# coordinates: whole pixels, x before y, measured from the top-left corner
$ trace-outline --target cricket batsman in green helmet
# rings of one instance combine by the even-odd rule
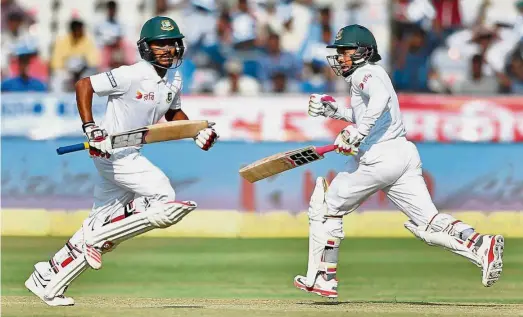
[[[347,121],[348,126],[339,133],[334,142],[340,154],[354,156],[358,163],[354,171],[340,172],[329,185],[323,177],[318,178],[310,201],[309,212],[309,252],[307,272],[305,276],[297,275],[293,282],[298,289],[335,299],[338,295],[338,283],[337,272],[339,247],[344,238],[343,217],[355,210],[370,196],[379,191],[383,191],[399,210],[409,218],[404,225],[412,234],[429,245],[442,247],[469,260],[481,269],[482,284],[486,287],[492,286],[500,277],[503,265],[504,238],[500,235],[480,234],[471,226],[446,213],[439,213],[432,200],[422,175],[422,166],[416,146],[405,138],[406,132],[402,119],[397,95],[386,71],[377,63],[381,59],[375,37],[369,29],[360,25],[350,25],[339,30],[333,44],[326,46],[336,51],[333,55],[327,56],[328,61],[336,75],[340,76],[348,83],[350,94],[350,109],[339,103],[331,96],[323,94],[314,94],[309,97],[308,114],[314,117],[321,116]],[[350,281],[351,272],[346,272],[345,277]],[[350,253],[350,243],[345,250]]]
[[[102,254],[112,250],[120,243],[151,230],[170,227],[180,221],[198,206],[192,201],[175,201],[176,195],[168,177],[141,153],[141,146],[128,139],[128,147],[113,149],[109,135],[136,129],[157,123],[163,116],[168,121],[189,119],[181,107],[182,80],[177,68],[182,62],[184,52],[183,35],[175,21],[167,17],[157,16],[144,23],[137,45],[142,60],[132,65],[124,66],[79,80],[76,84],[76,99],[84,133],[90,144],[89,152],[100,176],[94,187],[94,202],[89,215],[80,228],[57,253],[47,260],[36,263],[33,272],[25,283],[26,287],[49,306],[71,306],[76,302],[70,297],[65,296],[65,292],[76,277],[89,268],[97,270],[102,268]],[[211,126],[200,131],[194,139],[197,146],[206,151],[210,149],[218,138],[218,134]],[[95,122],[92,112],[92,101],[94,93],[107,99],[106,114],[99,124]]]

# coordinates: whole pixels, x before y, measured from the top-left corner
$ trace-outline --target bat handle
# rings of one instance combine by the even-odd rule
[[[338,146],[330,144],[332,145],[328,145],[317,147],[316,146],[316,150],[318,154],[323,155],[326,153],[333,151],[337,149],[337,147]]]
[[[89,143],[87,142],[82,142],[84,143],[80,143],[57,148],[57,150],[56,150],[58,155],[61,155],[73,152],[80,151],[84,150],[89,148]]]

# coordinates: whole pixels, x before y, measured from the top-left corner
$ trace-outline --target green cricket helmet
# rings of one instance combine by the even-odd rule
[[[150,42],[160,40],[173,40],[175,48],[175,53],[172,59],[176,58],[176,63],[173,68],[180,67],[185,49],[183,42],[184,35],[181,33],[179,28],[175,21],[167,17],[157,16],[147,20],[142,27],[139,40],[137,43],[138,48],[141,58],[159,67],[166,68],[157,64],[157,61],[150,47]]]
[[[327,48],[342,49],[356,49],[356,51],[351,55],[352,65],[349,70],[345,71],[341,70],[343,66],[338,62],[341,54],[326,56],[329,64],[335,73],[339,76],[348,77],[358,68],[370,62],[374,63],[382,59],[380,55],[379,55],[376,41],[371,31],[361,25],[353,24],[340,29],[336,36],[334,43],[327,46]]]

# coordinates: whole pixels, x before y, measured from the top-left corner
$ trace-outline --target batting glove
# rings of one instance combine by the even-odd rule
[[[334,143],[337,147],[336,152],[345,155],[357,155],[359,151],[358,147],[364,136],[358,132],[358,131],[355,127],[351,125],[346,128],[340,132],[336,139]]]
[[[219,137],[218,133],[213,129],[215,128],[209,127],[211,128],[206,128],[200,131],[196,137],[194,139],[196,143],[202,150],[207,151],[212,147]]]
[[[89,153],[91,156],[109,158],[112,151],[112,145],[110,139],[106,130],[99,127],[93,122],[89,122],[82,125],[83,130],[85,134],[89,141]]]
[[[328,95],[312,94],[309,100],[309,107],[308,112],[310,116],[317,117],[317,116],[334,117],[335,113],[337,112],[339,107],[337,102],[332,96]]]

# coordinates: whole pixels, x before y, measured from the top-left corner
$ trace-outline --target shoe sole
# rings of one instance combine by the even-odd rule
[[[295,280],[294,282],[294,286],[308,293],[313,293],[320,296],[330,298],[337,298],[338,296],[337,292],[327,291],[319,289],[312,287],[308,287],[305,285]]]
[[[502,260],[504,248],[504,238],[500,235],[496,235],[492,240],[488,255],[489,261],[492,256],[492,260],[489,264],[487,270],[487,276],[483,278],[483,283],[485,287],[490,287],[498,281],[501,275],[503,264]]]

